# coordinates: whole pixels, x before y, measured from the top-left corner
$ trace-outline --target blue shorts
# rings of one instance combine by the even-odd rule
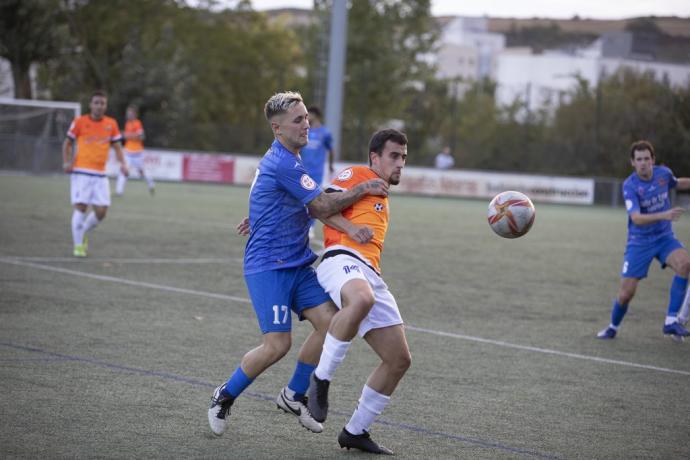
[[[291,332],[291,310],[297,314],[301,322],[305,318],[301,315],[304,310],[318,306],[330,300],[329,296],[319,284],[315,271],[311,266],[299,267],[266,271],[245,276],[245,280],[256,314],[262,334],[270,332]]]
[[[620,277],[642,279],[647,276],[650,264],[654,258],[658,259],[661,265],[662,269],[666,267],[665,261],[671,253],[677,249],[684,247],[683,244],[672,235],[670,235],[647,245],[627,245]]]

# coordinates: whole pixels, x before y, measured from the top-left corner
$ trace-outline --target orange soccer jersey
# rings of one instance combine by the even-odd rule
[[[355,224],[368,226],[373,230],[374,236],[368,244],[361,244],[351,239],[348,235],[328,226],[324,227],[325,248],[332,246],[345,246],[354,250],[367,259],[375,270],[380,273],[380,260],[389,220],[388,197],[367,195],[342,212],[343,216]],[[341,172],[328,188],[336,190],[348,190],[363,182],[380,177],[367,166],[354,166]]]
[[[67,134],[72,140],[76,140],[76,152],[73,166],[73,170],[76,171],[104,174],[105,170],[111,143],[120,141],[122,137],[116,121],[112,118],[105,116],[99,120],[94,120],[88,115],[84,115],[74,120]]]
[[[127,151],[131,153],[138,153],[143,151],[144,149],[143,143],[141,139],[128,139],[128,135],[142,135],[144,132],[142,122],[138,119],[133,120],[128,120],[125,125],[125,131],[124,129],[125,139],[125,144],[124,146]]]

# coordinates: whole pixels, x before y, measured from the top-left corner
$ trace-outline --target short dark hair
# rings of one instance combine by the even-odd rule
[[[322,117],[322,113],[319,107],[315,106],[311,106],[307,109],[310,114],[315,114],[320,120]]]
[[[630,149],[630,158],[634,160],[636,151],[642,151],[647,150],[651,153],[651,157],[655,159],[655,151],[653,146],[650,141],[644,140],[639,140],[632,143]]]
[[[95,97],[102,97],[107,99],[107,95],[105,91],[100,89],[92,92],[91,99],[92,99]]]
[[[384,147],[387,141],[391,141],[401,145],[408,145],[408,139],[404,133],[396,129],[389,128],[387,129],[379,130],[371,137],[369,144],[369,164],[372,165],[370,152],[374,152],[380,155],[382,154]]]

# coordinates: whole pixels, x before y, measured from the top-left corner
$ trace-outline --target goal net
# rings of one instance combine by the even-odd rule
[[[0,169],[25,171],[34,173],[57,172],[62,170],[61,146],[71,123],[75,117],[81,114],[80,104],[75,102],[67,102],[0,98]]]

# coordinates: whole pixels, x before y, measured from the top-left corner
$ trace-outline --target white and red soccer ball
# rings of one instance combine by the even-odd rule
[[[532,202],[525,194],[515,191],[504,191],[495,196],[491,201],[488,208],[488,222],[494,232],[498,235],[505,238],[517,238],[523,236],[529,231],[533,224],[535,219],[535,208]]]

